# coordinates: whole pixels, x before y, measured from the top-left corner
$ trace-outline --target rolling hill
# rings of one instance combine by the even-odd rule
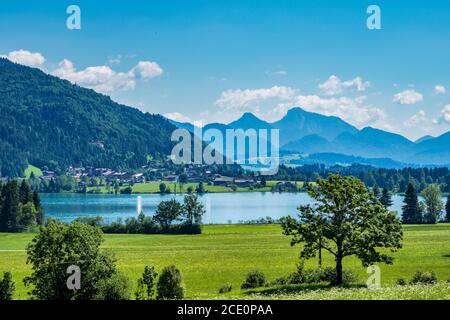
[[[145,164],[148,154],[157,157],[170,154],[172,147],[170,136],[175,127],[162,116],[142,112],[136,109],[116,103],[106,96],[72,84],[67,81],[51,76],[39,70],[13,63],[6,59],[0,59],[0,175],[9,177],[22,176],[29,163],[41,168],[47,167],[51,170],[64,169],[71,165],[80,166],[108,167],[118,169],[137,168]]]

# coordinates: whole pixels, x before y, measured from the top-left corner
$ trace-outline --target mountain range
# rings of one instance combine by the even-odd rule
[[[0,176],[5,177],[23,176],[25,168],[30,164],[51,170],[62,171],[69,166],[107,167],[120,170],[135,169],[145,165],[149,156],[165,158],[170,154],[174,144],[170,138],[177,126],[193,131],[194,127],[191,123],[179,123],[155,114],[145,113],[137,109],[117,103],[106,96],[45,73],[40,70],[13,63],[0,57]],[[414,142],[400,135],[369,127],[359,129],[337,117],[312,113],[299,107],[291,109],[281,120],[271,123],[260,119],[251,113],[245,113],[238,119],[228,124],[210,123],[202,129],[214,128],[223,132],[227,129],[279,129],[282,154],[300,154],[302,163],[320,162],[328,164],[358,162],[383,167],[438,165],[448,166],[450,162],[450,131],[438,137],[426,136]]]
[[[209,124],[202,129],[214,128],[223,131],[227,129],[279,129],[281,150],[285,153],[298,153],[310,157],[310,160],[317,158],[317,154],[327,154],[327,163],[331,162],[334,154],[335,162],[345,159],[349,161],[375,163],[379,166],[393,167],[397,165],[399,167],[413,165],[437,165],[448,166],[450,162],[450,131],[438,137],[426,136],[414,142],[401,135],[370,127],[366,127],[360,130],[338,117],[328,116],[306,111],[298,106],[289,110],[285,116],[278,121],[270,123],[260,119],[251,113],[245,113],[238,119],[226,125],[215,123]],[[192,124],[172,122],[177,126],[193,130]]]

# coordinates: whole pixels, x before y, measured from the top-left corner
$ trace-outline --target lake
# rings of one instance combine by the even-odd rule
[[[312,202],[307,193],[265,193],[256,192],[252,193],[211,193],[199,197],[206,210],[203,220],[205,224],[235,223],[267,217],[275,219],[288,215],[296,216],[297,212],[296,208],[301,204]],[[121,218],[135,217],[137,213],[137,195],[83,194],[59,193],[61,194],[41,194],[41,200],[46,216],[69,222],[80,216],[102,216],[105,222],[111,222]],[[141,194],[143,211],[147,215],[152,215],[160,201],[172,199],[174,195]],[[392,197],[394,203],[390,210],[401,213],[403,197],[396,195]],[[177,200],[182,201],[184,195],[175,195]]]

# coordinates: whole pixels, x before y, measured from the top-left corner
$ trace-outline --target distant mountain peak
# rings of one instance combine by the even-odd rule
[[[298,114],[307,112],[302,108],[297,106],[295,107],[294,107],[288,110],[287,115]]]
[[[271,128],[271,125],[267,122],[259,118],[252,113],[250,112],[245,112],[240,118],[228,124],[228,126],[232,127],[233,128],[252,129]]]
[[[417,143],[416,144],[432,139],[436,138],[430,135],[426,135],[420,138],[413,142]]]
[[[256,120],[263,121],[251,112],[246,112],[244,113],[243,113],[241,117],[237,120]]]

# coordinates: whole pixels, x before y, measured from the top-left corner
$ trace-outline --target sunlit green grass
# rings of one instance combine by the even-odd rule
[[[439,283],[432,285],[421,284],[400,286],[396,285],[375,289],[368,289],[364,287],[346,287],[342,288],[332,287],[324,284],[314,285],[294,285],[275,288],[261,288],[250,291],[244,295],[228,295],[227,299],[259,299],[296,300],[450,300],[450,284],[445,281],[440,281]]]
[[[25,169],[24,174],[27,179],[30,178],[31,174],[34,173],[35,177],[39,177],[43,175],[42,170],[32,165],[27,165],[29,166]]]
[[[187,183],[183,184],[166,181],[151,181],[153,182],[137,183],[132,186],[132,192],[138,194],[153,194],[160,193],[160,189],[159,187],[161,183],[165,184],[167,188],[170,188],[171,192],[186,193],[190,187],[195,191],[199,183]],[[218,193],[241,192],[270,192],[273,186],[279,182],[277,181],[267,181],[266,186],[261,188],[239,187],[234,190],[231,187],[210,185],[204,183],[204,188],[207,193]],[[107,193],[114,193],[114,187],[109,187],[109,189],[104,186],[98,187],[88,187],[88,191],[92,192]],[[297,182],[298,187],[302,187],[304,182]],[[128,186],[121,186],[119,190],[125,189]]]
[[[251,189],[249,188],[237,188],[235,192],[232,188],[224,186],[217,186],[204,184],[205,191],[209,193],[215,193],[238,192],[254,192],[256,191],[267,192],[271,190],[271,188],[269,185],[264,188]],[[133,193],[159,193],[160,191],[159,186],[161,182],[149,182],[145,183],[138,183],[133,186]],[[181,184],[177,183],[176,185],[172,182],[164,182],[168,188],[170,188],[171,192],[175,192],[175,187],[177,192],[187,192],[188,188],[190,187],[195,191],[199,183],[191,183]]]
[[[181,269],[185,280],[187,298],[206,298],[221,297],[225,298],[238,296],[247,297],[239,288],[248,271],[258,269],[264,272],[269,281],[294,271],[298,259],[299,247],[290,247],[290,238],[282,235],[280,225],[214,225],[205,227],[202,235],[105,235],[104,247],[113,251],[118,259],[118,266],[135,284],[145,265],[153,265],[159,270],[165,266],[175,264]],[[404,226],[404,248],[393,254],[396,260],[392,266],[380,265],[382,272],[382,283],[384,287],[393,285],[398,278],[411,278],[414,273],[419,270],[436,272],[440,280],[450,279],[450,223],[431,226]],[[34,234],[0,234],[0,271],[11,271],[16,282],[17,290],[15,298],[27,298],[26,291],[22,283],[22,278],[30,273],[30,268],[26,263],[25,245],[33,238]],[[365,269],[356,258],[346,258],[344,262],[344,268],[352,270],[358,274],[361,284],[365,283],[367,276]],[[220,296],[217,289],[228,283],[233,285],[232,293]],[[333,262],[332,257],[325,254],[324,259],[325,266],[332,266]],[[318,262],[314,259],[307,262],[307,267],[315,267]]]

